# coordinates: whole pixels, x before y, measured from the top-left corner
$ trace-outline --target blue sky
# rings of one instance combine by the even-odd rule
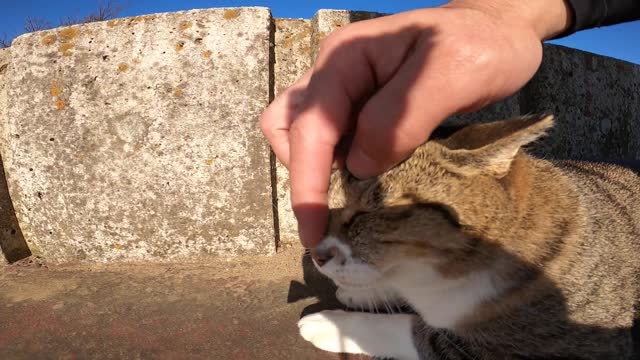
[[[392,13],[442,4],[446,1],[428,0],[396,0],[390,1],[380,0],[376,1],[366,0],[297,0],[140,0],[119,0],[124,9],[121,16],[132,16],[152,13],[202,8],[241,6],[261,6],[270,7],[275,17],[311,18],[318,9],[338,9],[365,10]],[[63,0],[59,1],[43,0],[0,0],[3,4],[0,14],[0,37],[5,33],[7,37],[12,38],[22,33],[25,18],[31,16],[44,18],[53,23],[66,16],[82,17],[96,8],[100,0]],[[585,31],[553,42],[559,44],[621,59],[640,64],[640,21]]]

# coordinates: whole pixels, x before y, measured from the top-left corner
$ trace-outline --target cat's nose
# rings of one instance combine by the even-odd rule
[[[312,259],[316,262],[318,266],[322,266],[329,262],[333,258],[335,257],[338,251],[336,247],[330,247],[328,248],[319,248],[311,249],[310,252]]]

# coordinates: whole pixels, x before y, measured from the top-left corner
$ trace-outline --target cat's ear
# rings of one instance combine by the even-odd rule
[[[554,125],[554,119],[552,115],[542,115],[540,116],[529,116],[488,123],[471,125],[455,133],[441,143],[445,148],[441,153],[444,161],[455,171],[469,175],[486,174],[501,178],[507,174],[516,155],[521,148],[545,135],[547,131]]]

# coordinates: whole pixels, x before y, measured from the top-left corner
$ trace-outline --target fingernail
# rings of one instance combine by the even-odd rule
[[[293,208],[298,224],[298,234],[303,245],[308,248],[316,246],[320,241],[326,229],[328,214],[328,212],[326,205],[312,204],[293,206]]]

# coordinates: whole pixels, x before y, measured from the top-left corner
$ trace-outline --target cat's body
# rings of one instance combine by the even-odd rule
[[[330,225],[324,242],[312,251],[317,267],[339,285],[338,299],[354,308],[367,307],[373,302],[406,301],[418,314],[376,314],[360,312],[327,311],[304,317],[299,324],[302,336],[324,350],[411,359],[626,359],[632,354],[631,329],[640,292],[640,175],[619,166],[581,162],[553,162],[529,156],[519,149],[540,136],[552,125],[552,119],[531,117],[468,127],[443,140],[428,142],[403,164],[373,180],[360,181],[342,172],[332,180]]]

